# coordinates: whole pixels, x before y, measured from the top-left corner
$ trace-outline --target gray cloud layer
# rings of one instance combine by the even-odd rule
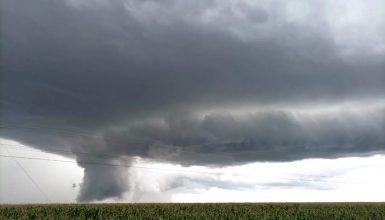
[[[330,21],[336,13],[326,6],[303,3],[297,7],[279,0],[252,5],[246,2],[210,1],[179,2],[175,1],[131,1],[127,0],[109,1],[46,0],[28,1],[3,0],[1,4],[1,113],[2,137],[11,138],[47,150],[53,145],[73,150],[79,161],[85,156],[75,153],[80,151],[110,155],[111,159],[121,156],[140,156],[187,164],[226,164],[259,160],[283,161],[312,157],[333,157],[359,153],[368,153],[385,149],[384,133],[385,127],[384,106],[366,111],[337,111],[324,115],[294,114],[290,111],[279,109],[289,106],[325,106],[348,102],[368,103],[373,102],[382,103],[385,92],[385,43],[382,37],[385,32],[384,13],[374,11],[370,25],[365,14],[355,20],[345,16],[345,23],[338,19]],[[100,199],[121,195],[128,187],[122,170],[113,168],[106,169],[79,163],[86,168],[80,200]],[[241,106],[267,107],[263,112],[240,115],[234,110]],[[365,13],[371,8],[381,8],[381,1],[373,1],[357,8]],[[201,113],[214,108],[212,113]]]

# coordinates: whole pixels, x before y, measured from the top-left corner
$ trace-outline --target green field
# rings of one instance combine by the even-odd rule
[[[0,219],[385,219],[385,203],[260,203],[243,203],[205,204],[200,204],[65,204],[43,205],[0,205]]]

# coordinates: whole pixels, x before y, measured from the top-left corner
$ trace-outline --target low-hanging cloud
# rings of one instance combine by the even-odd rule
[[[315,157],[332,157],[381,151],[385,149],[384,133],[385,127],[383,97],[385,93],[385,69],[384,14],[375,9],[370,23],[365,12],[384,6],[381,0],[350,6],[341,12],[336,12],[326,4],[315,3],[275,1],[259,3],[203,0],[191,2],[166,1],[104,0],[95,1],[59,0],[16,1],[4,0],[1,5],[1,137],[10,138],[48,151],[53,146],[71,150],[86,171],[79,200],[99,200],[109,197],[121,196],[128,188],[129,182],[123,168],[106,168],[82,164],[82,160],[89,158],[79,152],[106,155],[105,161],[136,156],[168,161],[188,165],[198,164],[221,165],[254,161],[284,161]],[[357,103],[349,108],[337,111],[310,114],[288,110],[289,107],[343,105],[340,103]],[[239,106],[257,106],[261,111],[250,110],[244,114],[236,113]],[[368,103],[377,104],[365,111],[359,109]],[[341,14],[346,20],[335,17]],[[344,12],[359,11],[351,14]]]

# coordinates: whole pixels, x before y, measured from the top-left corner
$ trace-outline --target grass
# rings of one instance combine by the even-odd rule
[[[41,205],[0,205],[0,219],[313,219],[385,219],[385,203],[222,203],[203,203],[201,204],[63,204]]]

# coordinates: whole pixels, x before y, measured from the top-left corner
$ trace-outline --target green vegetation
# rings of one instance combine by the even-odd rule
[[[385,203],[279,203],[266,203],[262,204],[244,203],[206,204],[200,204],[65,204],[43,205],[0,205],[0,219],[313,219],[385,219]]]

